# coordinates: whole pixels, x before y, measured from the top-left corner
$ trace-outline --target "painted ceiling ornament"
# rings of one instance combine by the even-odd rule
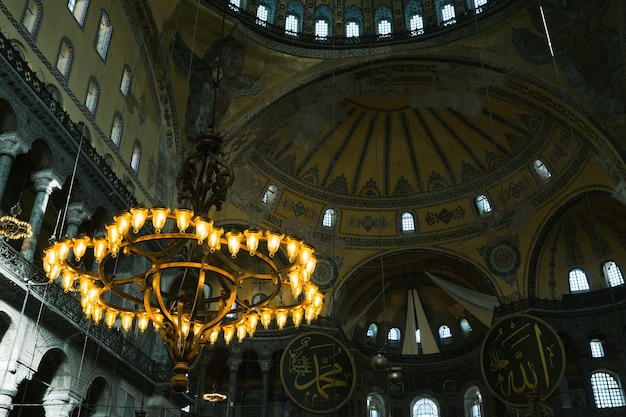
[[[516,277],[516,273],[520,265],[521,256],[517,245],[518,237],[513,237],[508,240],[502,240],[488,247],[483,246],[478,249],[481,255],[484,259],[490,271],[495,275],[504,279],[507,284],[512,285],[515,281]]]
[[[244,45],[232,33],[225,38],[214,41],[202,57],[195,55],[178,33],[175,40],[174,59],[177,65],[182,72],[190,75],[189,83],[190,91],[186,107],[185,134],[190,137],[209,132],[211,128],[219,126],[222,118],[226,113],[232,99],[258,94],[263,89],[264,81],[257,75],[243,73],[245,53]]]
[[[550,3],[543,3],[543,14],[554,54],[553,59],[545,31],[541,8],[531,5],[528,9],[533,30],[524,27],[512,29],[512,40],[513,44],[522,57],[532,64],[539,65],[549,64],[555,61],[563,72],[569,84],[583,94],[590,102],[607,110],[610,115],[622,112],[624,106],[622,64],[618,56],[612,52],[621,49],[619,34],[613,28],[605,26],[603,18],[610,6],[610,0],[570,0],[566,2]]]

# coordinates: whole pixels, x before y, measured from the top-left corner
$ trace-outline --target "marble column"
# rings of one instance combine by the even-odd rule
[[[0,134],[0,202],[2,199],[15,157],[20,154],[28,152],[28,147],[17,134],[13,132],[13,133]]]
[[[237,377],[238,369],[242,361],[240,358],[229,358],[227,363],[230,371],[229,385],[228,394],[228,402],[227,417],[234,417],[234,411],[235,399],[237,391]]]
[[[20,253],[22,257],[28,261],[33,261],[38,239],[47,207],[49,198],[53,191],[61,188],[60,178],[51,168],[32,173],[31,178],[35,186],[37,192],[29,221],[32,228],[32,236],[24,240]]]
[[[75,202],[68,205],[67,211],[65,215],[65,220],[67,225],[66,230],[65,236],[71,239],[77,235],[79,226],[84,222],[91,219],[93,212],[84,202]]]
[[[70,396],[68,390],[59,389],[52,391],[45,396],[43,400],[43,406],[45,414],[45,417],[67,417],[78,402],[78,401]]]
[[[259,363],[261,368],[262,374],[262,388],[261,413],[261,417],[266,417],[269,399],[269,374],[272,364],[272,360],[261,360]]]

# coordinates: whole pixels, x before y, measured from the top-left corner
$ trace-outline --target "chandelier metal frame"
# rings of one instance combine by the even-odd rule
[[[221,338],[228,345],[236,335],[239,342],[254,335],[259,321],[266,330],[275,318],[277,328],[282,330],[289,317],[296,328],[304,321],[310,324],[322,312],[323,294],[310,279],[317,261],[313,248],[299,239],[268,230],[262,231],[254,229],[225,231],[206,216],[211,207],[220,208],[232,179],[232,172],[218,157],[222,144],[220,136],[212,134],[198,137],[196,141],[197,150],[184,161],[178,180],[180,202],[186,201],[203,211],[182,207],[172,210],[164,207],[145,208],[136,207],[114,217],[114,221],[106,226],[106,235],[92,238],[82,235],[57,241],[44,250],[43,266],[50,283],[60,277],[64,291],[79,291],[84,314],[96,324],[104,320],[108,328],[117,327],[129,332],[134,322],[141,332],[145,331],[151,322],[160,335],[174,364],[174,375],[170,381],[173,391],[181,392],[187,389],[189,368],[206,344],[214,345]]]

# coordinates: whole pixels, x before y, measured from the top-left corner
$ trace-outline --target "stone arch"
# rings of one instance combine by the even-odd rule
[[[33,374],[31,378],[25,378],[19,383],[16,395],[14,397],[14,407],[8,416],[17,416],[24,414],[35,417],[45,417],[46,413],[44,404],[52,398],[57,398],[66,399],[71,385],[71,375],[69,362],[67,356],[63,350],[57,348],[53,348],[45,352],[40,361],[36,371]]]
[[[111,390],[111,385],[107,379],[102,376],[98,376],[92,379],[86,392],[83,396],[83,401],[75,406],[70,415],[71,417],[106,416],[110,408]]]

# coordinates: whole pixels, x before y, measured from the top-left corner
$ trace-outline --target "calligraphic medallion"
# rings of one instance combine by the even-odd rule
[[[536,317],[527,315],[512,315],[504,317],[491,327],[483,343],[481,351],[481,369],[486,383],[495,396],[507,404],[521,407],[529,405],[529,394],[539,394],[546,399],[559,385],[565,369],[565,356],[563,346],[559,337],[552,327],[542,320]]]
[[[328,413],[341,407],[349,398],[355,386],[356,376],[353,360],[346,347],[337,339],[329,335],[318,332],[309,332],[296,336],[285,349],[281,359],[280,368],[281,379],[285,390],[294,403],[305,410],[315,413]]]

